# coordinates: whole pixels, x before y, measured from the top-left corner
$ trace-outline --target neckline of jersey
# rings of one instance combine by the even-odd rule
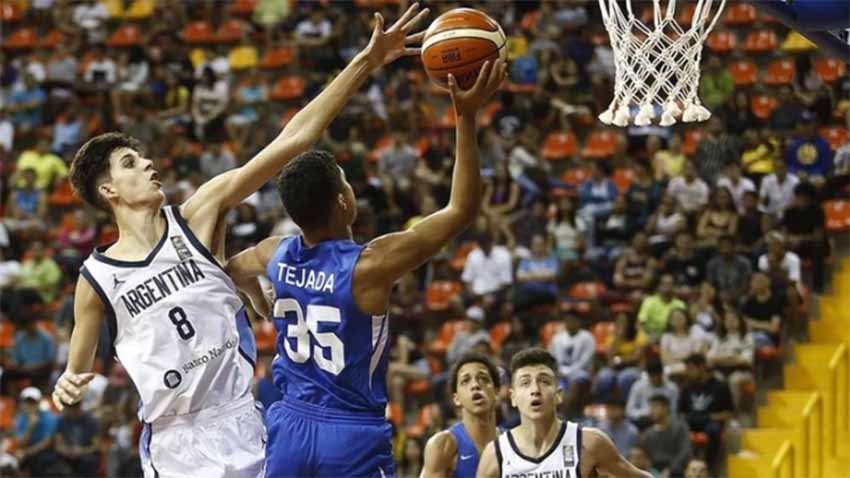
[[[165,207],[160,212],[161,217],[165,220],[165,227],[162,235],[157,245],[153,248],[145,259],[140,261],[127,261],[109,257],[103,254],[104,251],[116,243],[114,242],[103,246],[95,247],[93,251],[93,257],[99,261],[117,267],[134,268],[145,267],[149,265],[165,243],[165,239],[168,237],[170,226],[169,221],[165,212]]]
[[[515,453],[520,457],[527,461],[537,464],[539,464],[546,460],[558,447],[562,441],[567,428],[567,420],[562,420],[561,428],[556,439],[552,444],[549,450],[538,458],[530,457],[521,452],[514,439],[510,429],[507,433],[507,437],[510,445]]]

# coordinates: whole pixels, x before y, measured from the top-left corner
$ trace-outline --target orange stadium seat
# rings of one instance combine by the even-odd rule
[[[140,30],[137,25],[130,24],[119,26],[111,35],[110,35],[106,42],[109,47],[127,47],[142,44],[143,40]]]
[[[243,25],[241,21],[237,19],[231,19],[224,22],[218,29],[215,34],[216,41],[219,43],[230,44],[238,42],[243,37]]]
[[[828,232],[843,232],[850,229],[850,201],[844,200],[832,200],[824,202],[823,206],[825,218],[825,227]]]
[[[737,87],[738,86],[747,86],[755,84],[758,79],[758,68],[753,62],[745,60],[740,60],[730,63],[727,67],[727,69],[732,76]]]
[[[273,100],[282,101],[299,98],[304,94],[305,84],[304,78],[299,76],[284,76],[276,82],[270,96]]]
[[[566,131],[557,131],[549,134],[544,141],[542,151],[542,155],[545,159],[552,160],[563,160],[575,155],[577,148],[577,141],[575,136],[572,132]]]
[[[529,32],[533,30],[540,18],[541,13],[538,9],[525,13],[521,20],[520,26],[521,24],[522,29]]]
[[[14,343],[14,339],[15,327],[12,321],[8,320],[0,320],[0,348],[6,348],[11,347]]]
[[[500,350],[502,345],[512,331],[511,323],[507,321],[503,321],[493,325],[490,329],[490,343],[494,350]]]
[[[50,195],[48,198],[48,205],[56,207],[66,207],[74,205],[81,204],[81,202],[74,193],[72,188],[68,179],[63,179]]]
[[[781,59],[771,62],[768,66],[765,78],[765,83],[772,86],[779,85],[791,84],[796,74],[796,67],[794,61],[791,59]]]
[[[40,48],[53,49],[58,45],[65,42],[66,39],[64,34],[58,29],[53,29],[40,39],[39,44]]]
[[[294,57],[294,49],[291,47],[280,46],[282,47],[274,47],[265,51],[259,63],[260,68],[269,70],[278,69],[291,63]]]
[[[468,255],[479,245],[474,241],[469,241],[463,243],[456,249],[454,257],[450,260],[450,267],[457,271],[461,271],[464,269]]]
[[[181,36],[185,42],[192,44],[205,44],[214,43],[216,40],[216,36],[212,26],[208,21],[201,20],[191,22],[185,26],[181,33]]]
[[[0,429],[5,430],[11,430],[14,425],[14,421],[16,410],[15,398],[2,397],[0,400]]]
[[[591,175],[589,169],[585,168],[572,168],[565,171],[562,176],[562,180],[569,185],[577,187],[589,179]]]
[[[392,145],[392,139],[391,135],[384,135],[376,142],[375,146],[367,155],[367,160],[371,162],[378,161],[380,155]]]
[[[752,114],[761,119],[765,119],[769,118],[774,109],[778,106],[778,101],[776,97],[764,94],[759,94],[752,96],[750,105]]]
[[[850,135],[845,127],[838,126],[830,126],[826,127],[820,128],[819,132],[829,143],[832,149],[836,150],[850,139]]]
[[[600,282],[579,282],[571,287],[568,295],[570,298],[578,300],[595,300],[599,295],[603,294],[606,290],[604,283]]]
[[[705,133],[702,129],[696,128],[691,128],[685,133],[683,145],[683,153],[688,156],[690,156],[694,154],[700,141],[705,137]]]
[[[632,183],[634,179],[635,174],[633,169],[629,168],[618,168],[614,170],[611,180],[617,188],[620,194],[624,194],[628,190]]]
[[[696,7],[696,3],[687,3],[683,6],[677,6],[677,10],[675,16],[678,23],[682,26],[690,26],[693,18]]]
[[[541,328],[539,333],[542,344],[543,343],[544,347],[548,347],[553,337],[559,332],[565,330],[565,326],[563,321],[558,320],[548,322]]]
[[[500,110],[502,106],[501,102],[497,101],[492,101],[487,104],[481,114],[480,118],[482,126],[486,127],[490,125],[495,114]]]
[[[739,27],[744,26],[748,26],[755,22],[756,18],[756,9],[753,5],[746,3],[737,3],[732,5],[727,5],[724,23],[729,26],[735,26]]]
[[[10,23],[20,21],[23,17],[23,12],[21,7],[17,4],[11,2],[5,1],[0,6],[0,20]]]
[[[291,107],[285,111],[281,117],[278,123],[278,127],[282,129],[289,123],[300,110],[300,108],[296,107]]]
[[[257,324],[254,328],[255,337],[257,350],[260,352],[273,352],[275,348],[276,338],[276,331],[273,322],[264,320]]]
[[[235,0],[230,8],[230,13],[234,15],[244,16],[248,16],[252,15],[254,10],[256,6],[257,0]]]
[[[743,50],[749,53],[765,53],[773,51],[778,46],[778,40],[776,34],[771,30],[758,30],[749,32],[746,37],[742,46]]]
[[[426,307],[432,311],[443,311],[448,309],[451,300],[460,295],[463,289],[461,283],[456,281],[450,281],[441,280],[433,281],[427,288],[425,297]]]
[[[832,58],[819,58],[814,63],[814,68],[818,76],[824,81],[829,83],[833,82],[842,77],[846,74],[846,63],[840,59]]]
[[[582,156],[592,159],[601,159],[613,155],[615,150],[616,138],[616,134],[609,130],[604,129],[594,131],[590,133],[582,150]]]
[[[3,43],[3,48],[11,50],[24,49],[31,49],[35,47],[37,42],[37,35],[34,29],[26,27],[22,27],[12,32]]]
[[[737,44],[737,36],[735,32],[722,30],[713,32],[710,34],[706,41],[706,46],[712,51],[716,53],[727,53],[735,49]]]

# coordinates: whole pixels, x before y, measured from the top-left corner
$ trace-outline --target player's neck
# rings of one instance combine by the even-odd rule
[[[468,412],[464,410],[462,420],[464,427],[480,452],[490,442],[496,439],[498,435],[498,430],[496,423],[495,410],[490,411],[489,413],[477,415]]]
[[[312,247],[322,242],[330,240],[341,240],[352,239],[352,232],[350,226],[340,227],[336,227],[332,225],[327,227],[307,232],[306,230],[302,233],[304,244],[308,247]]]
[[[162,238],[166,224],[165,220],[160,213],[160,209],[128,209],[115,210],[115,220],[119,233],[119,238],[116,243],[122,251],[138,250],[143,251],[148,251],[154,248]]]
[[[515,432],[521,442],[525,444],[529,451],[544,453],[549,449],[556,438],[562,423],[554,414],[552,416],[538,420],[523,420]]]

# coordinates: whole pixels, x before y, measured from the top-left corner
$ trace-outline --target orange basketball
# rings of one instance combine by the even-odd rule
[[[422,52],[422,60],[429,78],[440,86],[447,87],[447,74],[452,73],[461,89],[468,89],[474,84],[480,69],[485,61],[506,60],[506,37],[499,24],[487,15],[478,10],[467,8],[458,8],[447,12],[436,19],[427,30],[423,41]]]

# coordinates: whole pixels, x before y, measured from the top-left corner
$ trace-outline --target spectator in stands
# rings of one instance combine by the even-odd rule
[[[721,110],[724,120],[726,131],[737,133],[745,130],[748,128],[761,123],[760,119],[752,113],[750,93],[745,89],[737,89],[731,99]]]
[[[574,199],[568,196],[564,196],[558,201],[554,217],[548,222],[547,229],[550,236],[554,241],[555,252],[559,260],[573,262],[583,257],[585,246],[585,238],[587,231],[587,226],[583,218],[578,215]]]
[[[705,105],[710,109],[715,109],[724,105],[730,100],[735,89],[734,80],[728,70],[723,65],[719,56],[715,55],[711,55],[704,66],[700,77],[699,94]]]
[[[734,406],[730,390],[727,384],[716,379],[709,370],[705,356],[701,354],[694,354],[686,360],[687,370],[686,369],[687,384],[683,387],[679,399],[679,412],[685,416],[690,431],[701,432],[707,434],[706,457],[708,463],[715,463],[722,445],[721,438],[724,427],[733,417]]]
[[[649,253],[648,241],[646,235],[638,231],[633,237],[630,248],[626,249],[616,262],[613,283],[618,290],[628,294],[632,300],[638,301],[647,293],[654,282],[658,263]]]
[[[628,455],[628,460],[636,467],[651,474],[655,478],[661,478],[661,472],[653,466],[648,453],[646,449],[639,445],[631,449]]]
[[[229,97],[227,83],[223,80],[218,78],[213,68],[208,66],[204,69],[200,80],[193,89],[191,111],[195,137],[200,140],[207,141],[224,141],[226,133],[224,122]]]
[[[50,410],[40,410],[40,403],[42,399],[42,392],[36,387],[27,387],[20,394],[20,410],[16,418],[15,433],[17,448],[15,455],[19,461],[21,469],[29,469],[32,476],[55,476],[63,467],[57,463],[57,457],[54,447],[54,437],[57,431],[57,418]]]
[[[740,408],[744,383],[753,383],[752,371],[755,348],[753,337],[748,331],[747,324],[739,313],[733,309],[727,309],[721,322],[717,336],[713,341],[707,355],[707,360],[714,370],[723,374],[728,381],[736,409]],[[754,274],[754,278],[759,274]]]
[[[647,297],[642,301],[638,315],[638,320],[641,331],[647,335],[647,337],[657,342],[666,329],[669,315],[673,309],[686,309],[685,303],[673,295],[674,289],[674,282],[673,277],[669,274],[664,274],[660,276],[656,293]]]
[[[590,167],[591,177],[579,187],[579,199],[580,207],[579,212],[585,220],[590,224],[601,222],[611,213],[614,201],[618,198],[619,194],[613,182],[609,179],[610,171],[606,163],[598,162],[591,162]]]
[[[424,450],[422,438],[410,436],[406,436],[403,440],[403,450],[401,458],[398,461],[398,465],[397,476],[403,476],[418,477],[421,473],[424,459],[423,450]]]
[[[733,236],[737,235],[738,217],[732,195],[726,188],[720,187],[714,189],[711,200],[700,216],[696,233],[698,247],[705,249],[714,249],[720,237],[727,236]]]
[[[107,23],[110,18],[109,11],[104,3],[96,0],[82,0],[73,10],[72,18],[74,26],[77,28],[78,32],[84,35],[88,44],[94,44],[102,42],[106,39],[107,31]]]
[[[621,399],[611,399],[606,404],[607,417],[599,424],[599,429],[611,438],[621,455],[626,456],[632,448],[638,444],[639,438],[639,431],[635,425],[625,419],[625,405]]]
[[[333,66],[334,57],[336,53],[331,43],[334,25],[323,8],[313,8],[308,17],[301,21],[295,26],[294,37],[297,46],[308,49],[310,55],[303,55],[301,59],[308,68],[315,68],[315,72],[324,72],[330,70]]]
[[[774,163],[774,172],[764,177],[761,182],[759,195],[762,211],[769,215],[775,223],[781,220],[785,210],[793,200],[793,190],[800,181],[797,176],[788,172],[788,168],[783,158],[778,158]]]
[[[708,466],[704,460],[697,458],[692,458],[688,463],[685,472],[685,478],[710,478],[709,470]]]
[[[92,59],[87,65],[83,73],[83,79],[87,87],[94,90],[106,90],[116,83],[118,76],[117,66],[111,57],[107,55],[104,45],[100,44],[96,44],[92,49]]]
[[[583,404],[579,402],[587,397],[592,378],[591,372],[596,349],[595,338],[590,332],[582,328],[580,316],[568,311],[564,317],[565,329],[555,335],[549,346],[549,352],[557,359],[561,388],[566,391],[563,408],[567,416],[576,416],[582,413]]]
[[[747,327],[751,332],[754,344],[758,347],[775,346],[780,345],[780,335],[782,328],[782,319],[787,302],[785,294],[772,290],[770,280],[767,275],[761,272],[753,273],[748,295],[744,299],[741,311]]]
[[[469,291],[475,296],[494,295],[502,295],[513,282],[513,264],[511,254],[506,247],[499,245],[494,245],[492,235],[487,231],[478,240],[478,246],[467,257],[461,278],[466,284]]]
[[[611,211],[607,218],[599,222],[594,223],[589,220],[596,227],[591,227],[588,242],[593,244],[587,255],[593,260],[601,259],[606,262],[615,261],[622,253],[631,240],[632,226],[625,200],[620,197],[615,200]]]
[[[139,45],[131,46],[128,51],[124,51],[120,53],[116,67],[116,78],[117,88],[112,90],[113,105],[117,113],[121,114],[125,111],[127,104],[139,95],[147,92],[143,91],[149,81],[150,73],[150,63],[144,48]]]
[[[452,364],[465,354],[472,351],[481,344],[489,344],[490,338],[489,333],[484,327],[486,320],[484,309],[479,306],[475,305],[468,308],[465,315],[466,329],[457,332],[448,348],[446,355],[446,359],[449,364]]]
[[[12,350],[2,377],[4,384],[3,390],[9,390],[10,382],[22,379],[29,379],[31,384],[40,389],[46,388],[55,364],[56,354],[56,346],[50,335],[40,329],[35,320],[28,320],[18,325],[23,328],[16,332]]]
[[[515,104],[515,98],[512,92],[505,91],[501,93],[499,100],[501,107],[494,115],[491,122],[494,126],[500,140],[505,146],[510,147],[518,140],[520,134],[524,127],[527,120],[527,116],[524,110]]]
[[[61,270],[54,260],[46,255],[44,244],[40,241],[34,241],[28,250],[25,258],[22,263],[22,279],[19,284],[22,287],[35,289],[38,293],[40,298],[43,303],[49,303],[56,299],[56,295],[59,291],[59,287],[62,276]]]
[[[780,157],[778,143],[773,141],[774,138],[766,135],[762,135],[755,129],[745,129],[743,135],[743,150],[740,160],[741,168],[746,175],[752,178],[757,179],[756,183],[760,183],[761,178],[768,174],[773,173],[774,169],[774,162]]]
[[[739,214],[743,214],[745,210],[743,202],[743,197],[746,192],[756,192],[756,187],[752,180],[742,176],[741,167],[739,163],[735,162],[728,165],[724,175],[718,179],[717,186],[718,190],[725,189],[730,193],[734,202],[736,209]]]
[[[715,333],[720,317],[720,305],[715,287],[709,281],[704,281],[699,286],[697,299],[689,305],[689,314],[693,319],[693,323],[691,331],[701,336]],[[695,330],[697,328],[702,330]]]
[[[646,337],[637,329],[636,320],[625,313],[620,313],[615,320],[615,329],[613,334],[608,335],[604,345],[606,366],[597,372],[594,387],[594,395],[611,398],[616,397],[624,402],[629,396],[630,390],[635,382],[641,375],[640,363],[646,343]]]
[[[824,231],[825,217],[823,209],[817,200],[817,191],[813,185],[805,182],[796,186],[794,190],[794,199],[790,207],[786,209],[782,222],[782,228],[786,236],[788,246],[802,258],[810,261],[812,268],[812,283],[814,291],[819,293],[823,290],[825,277],[824,265],[827,247]]]
[[[628,418],[637,424],[640,428],[644,428],[652,422],[650,401],[653,396],[660,395],[666,397],[673,416],[675,416],[679,392],[678,387],[664,376],[662,363],[659,357],[651,357],[646,362],[644,372],[641,376],[633,385],[630,390],[626,407],[626,414]]]
[[[528,124],[523,129],[517,140],[509,150],[507,162],[512,177],[520,187],[523,193],[524,204],[528,204],[532,200],[542,198],[547,190],[551,181],[547,174],[551,168],[550,163],[543,160],[540,153],[541,138],[539,129],[532,124]]]
[[[79,64],[78,60],[74,54],[73,45],[69,45],[61,41],[56,47],[54,52],[48,60],[46,67],[46,82],[51,88],[51,94],[65,97],[73,95],[73,89],[78,80]]]
[[[660,255],[672,245],[677,234],[688,229],[687,220],[684,214],[680,211],[677,198],[668,193],[663,197],[657,210],[650,217],[646,226],[646,230],[649,235],[649,241],[655,256]]]
[[[257,69],[252,69],[247,75],[246,79],[235,89],[231,103],[231,113],[227,121],[227,125],[230,137],[240,144],[244,143],[248,133],[248,129],[260,119],[260,113],[264,111],[266,102],[268,98],[268,90]]]
[[[824,186],[826,178],[833,168],[833,153],[830,145],[818,132],[817,116],[813,112],[807,111],[800,116],[797,134],[790,139],[785,154],[789,172],[796,175],[803,182],[809,181],[819,187]]]
[[[417,344],[407,334],[399,334],[390,351],[390,361],[387,374],[388,394],[391,401],[397,404],[402,411],[406,410],[406,388],[409,383],[419,380],[427,380],[431,374],[431,368],[428,361],[417,348]],[[470,314],[475,314],[479,312],[470,310],[467,314],[467,319],[472,330],[479,327],[479,322],[470,318]],[[452,353],[452,361],[456,361],[462,354],[458,355],[457,351],[450,349]],[[463,343],[457,342],[457,334],[451,346],[464,347]],[[473,340],[480,340],[480,335]],[[461,335],[466,332],[457,332]]]
[[[83,119],[80,113],[78,103],[71,103],[64,114],[58,117],[53,127],[51,146],[51,150],[56,154],[62,157],[70,157],[81,142],[83,131]]]
[[[685,370],[685,359],[694,354],[705,352],[705,343],[697,334],[692,334],[689,322],[689,317],[686,310],[680,309],[672,309],[669,315],[667,330],[663,334],[660,341],[660,354],[661,360],[664,365],[664,373],[668,376],[681,376]]]
[[[401,130],[397,130],[391,134],[391,144],[379,155],[378,160],[379,172],[383,178],[388,179],[396,190],[407,191],[411,188],[412,184],[413,174],[416,168],[418,161],[418,157],[415,149],[410,143],[407,132]]]
[[[58,420],[57,428],[58,432],[55,436],[55,449],[62,459],[70,468],[73,476],[96,476],[100,459],[99,448],[99,425],[93,415],[82,410],[79,402],[64,408]]]
[[[15,128],[23,132],[29,131],[42,125],[47,97],[46,93],[38,83],[31,73],[24,73],[23,87],[17,90],[12,92],[5,107],[11,114],[12,120],[15,125]]]
[[[4,157],[10,153],[11,153],[13,148],[15,135],[15,127],[7,112],[8,107],[0,103],[0,157]]]
[[[788,133],[796,127],[799,120],[804,111],[804,106],[798,95],[794,91],[791,86],[780,86],[777,94],[778,106],[772,112],[768,123],[771,129],[783,134]]]
[[[696,172],[696,168],[692,160],[686,160],[682,168],[682,176],[678,176],[671,179],[667,189],[667,194],[672,197],[683,213],[692,217],[697,215],[708,202],[709,196],[709,188],[703,179],[697,176]]]
[[[709,186],[714,186],[721,173],[731,164],[738,162],[741,154],[737,138],[726,134],[723,123],[719,117],[715,116],[708,120],[707,133],[699,142],[695,155],[695,161],[699,175]]]
[[[666,148],[658,151],[650,158],[655,179],[658,181],[665,181],[680,176],[687,158],[682,151],[682,137],[678,134],[672,134],[668,139]]]
[[[789,306],[794,307],[798,304],[802,291],[801,261],[797,254],[787,249],[785,236],[777,231],[773,231],[767,235],[767,252],[759,257],[758,264],[758,270],[767,274],[770,279],[771,287],[775,290],[786,291],[789,302]]]
[[[206,177],[214,177],[237,166],[236,159],[230,150],[222,142],[211,142],[208,147],[201,155],[200,159],[201,169]]]
[[[661,272],[672,275],[676,290],[676,295],[682,297],[693,297],[705,277],[705,267],[702,259],[696,255],[693,246],[693,239],[689,231],[683,231],[677,234],[674,247],[666,252],[661,261]]]
[[[543,235],[535,234],[531,241],[531,257],[520,259],[517,267],[516,278],[516,284],[514,290],[514,299],[515,309],[520,312],[528,308],[539,305],[554,303],[557,297],[558,291],[557,279],[559,274],[559,263],[557,259],[552,253]]]
[[[161,141],[165,134],[162,122],[153,114],[149,110],[142,100],[138,100],[127,106],[120,118],[119,123],[123,132],[143,142],[142,144],[149,145],[151,155],[159,154],[161,146]]]
[[[758,194],[754,191],[748,191],[743,194],[743,212],[740,214],[738,222],[738,251],[748,257],[751,261],[755,261],[764,250],[765,246],[765,236],[772,227],[772,222],[769,216],[759,210],[758,205]]]
[[[27,168],[20,171],[20,180],[13,186],[7,212],[8,217],[14,220],[20,224],[14,229],[44,229],[44,220],[47,210],[47,200],[45,191],[36,187],[36,173],[34,169]]]
[[[517,248],[517,254],[521,256],[527,256],[532,245],[533,238],[536,236],[546,237],[546,230],[549,220],[547,216],[547,202],[541,197],[533,200],[530,207],[522,218],[513,222],[513,230],[512,234],[514,244]]]
[[[666,395],[658,394],[650,397],[650,414],[652,421],[652,427],[644,431],[640,439],[640,445],[648,454],[653,466],[661,471],[662,476],[667,476],[673,478],[681,477],[691,453],[691,445],[688,428],[684,422],[671,412],[671,403]]]
[[[741,291],[746,290],[752,270],[750,263],[746,258],[736,252],[734,236],[727,235],[718,238],[717,256],[711,259],[706,266],[707,278],[717,290],[721,299],[733,299],[740,296]]]
[[[80,209],[73,212],[73,224],[68,228],[64,228],[59,234],[56,241],[56,251],[55,260],[62,265],[66,277],[76,277],[77,272],[82,263],[89,255],[94,247],[97,234],[97,229],[90,216]]]
[[[648,168],[647,164],[641,161],[637,161],[632,168],[634,172],[634,178],[626,191],[624,195],[634,227],[640,229],[644,228],[650,216],[656,209],[662,197],[663,189],[660,183],[655,181]]]
[[[37,141],[34,148],[28,149],[21,154],[17,161],[17,170],[22,171],[28,169],[34,170],[36,174],[35,187],[42,190],[49,190],[58,182],[67,176],[68,172],[67,166],[63,160],[51,152],[49,141],[45,137],[40,137]]]

